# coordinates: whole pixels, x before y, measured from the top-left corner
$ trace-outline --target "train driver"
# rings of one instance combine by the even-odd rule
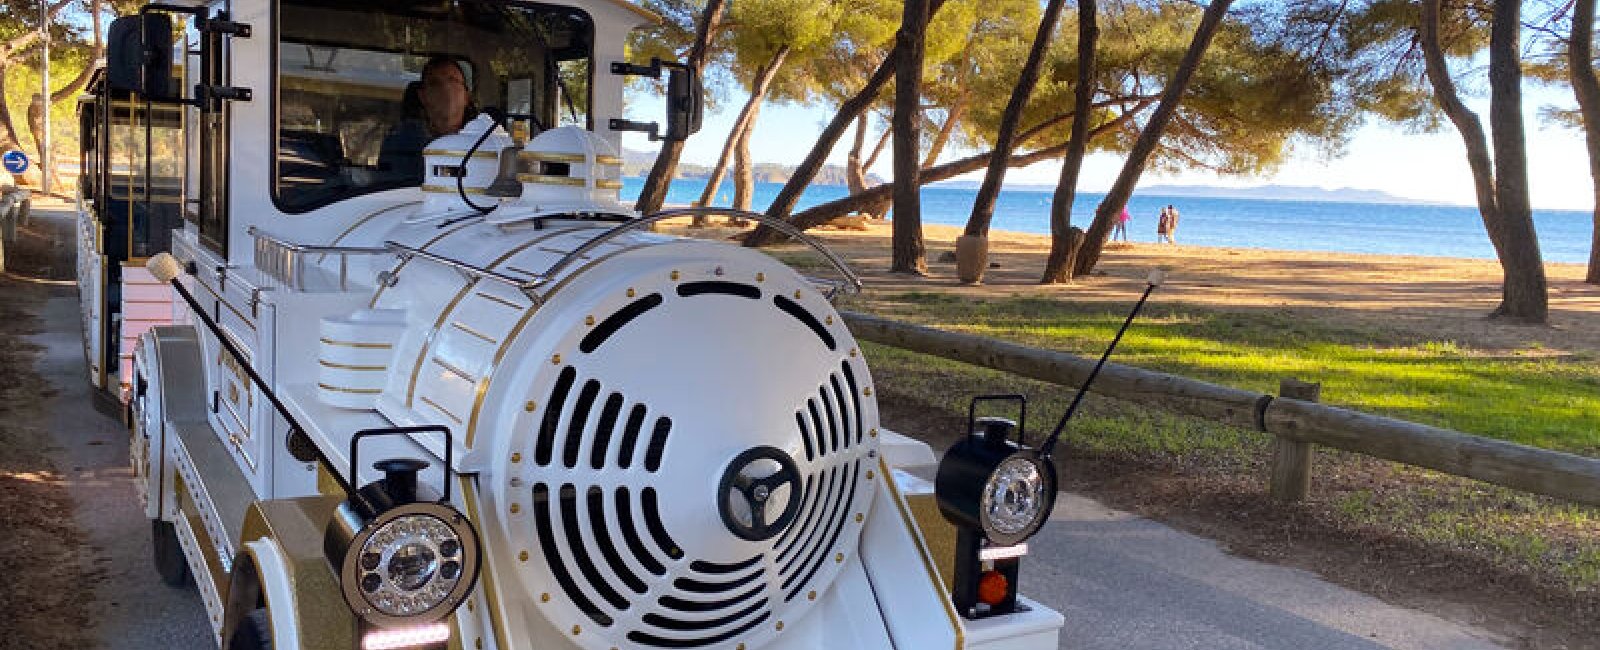
[[[402,179],[409,184],[421,184],[424,169],[422,151],[432,139],[458,132],[478,111],[473,105],[471,91],[460,63],[451,56],[437,55],[428,60],[422,70],[420,80],[408,85],[402,98],[401,121],[384,140],[379,158],[379,167],[398,181]]]

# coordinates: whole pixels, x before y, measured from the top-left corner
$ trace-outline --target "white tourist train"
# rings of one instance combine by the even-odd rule
[[[1054,471],[1009,438],[1007,423],[987,421],[963,461],[939,467],[941,490],[904,469],[933,462],[928,447],[880,428],[867,362],[830,300],[859,286],[848,268],[820,245],[834,278],[810,279],[754,249],[653,233],[649,225],[673,214],[637,215],[620,202],[620,132],[639,129],[681,140],[699,127],[699,85],[693,72],[669,63],[624,64],[629,31],[658,18],[622,0],[533,3],[480,0],[223,0],[152,5],[113,24],[108,65],[84,99],[79,264],[91,381],[127,408],[137,484],[153,529],[153,560],[167,584],[196,585],[222,648],[389,648],[1054,649],[1063,617],[1017,594],[1017,563],[1054,501]],[[629,74],[667,77],[665,126],[625,120],[622,90]]]

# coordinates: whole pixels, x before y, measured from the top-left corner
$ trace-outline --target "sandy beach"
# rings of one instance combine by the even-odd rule
[[[1052,295],[1066,299],[1101,302],[1120,312],[1137,297],[1149,269],[1160,266],[1168,271],[1168,283],[1151,299],[1228,310],[1272,310],[1355,327],[1405,331],[1453,342],[1485,354],[1559,355],[1600,353],[1600,286],[1583,284],[1584,264],[1546,264],[1549,282],[1550,326],[1531,326],[1486,318],[1499,300],[1501,270],[1494,260],[1190,246],[1180,244],[1114,243],[1108,247],[1096,272],[1069,285],[1038,285],[1049,246],[1048,236],[992,231],[990,258],[1000,266],[989,270],[981,286],[963,286],[956,280],[954,262],[937,262],[941,253],[953,250],[959,227],[924,225],[929,264],[928,277],[889,274],[891,226],[874,222],[866,231],[821,229],[810,232],[843,254],[863,277],[870,292],[943,291],[974,295]]]

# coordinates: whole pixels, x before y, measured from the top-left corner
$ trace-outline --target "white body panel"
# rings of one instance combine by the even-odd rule
[[[957,617],[890,467],[933,461],[926,445],[880,430],[868,365],[838,314],[818,287],[767,255],[730,245],[627,231],[578,256],[573,253],[619,225],[615,221],[537,221],[507,205],[487,218],[448,219],[423,209],[423,191],[409,187],[358,196],[301,214],[286,214],[272,201],[274,2],[230,2],[231,19],[254,25],[254,36],[228,41],[228,84],[254,89],[255,99],[228,103],[227,253],[206,246],[193,222],[172,237],[172,254],[190,270],[179,279],[328,458],[331,472],[358,486],[380,478],[370,461],[409,456],[431,462],[419,481],[443,492],[444,440],[437,434],[385,437],[362,443],[363,466],[350,469],[350,440],[358,430],[440,424],[452,432],[453,504],[470,518],[483,539],[483,579],[452,619],[462,647],[502,649],[699,647],[720,650],[859,648],[1052,649],[1062,618],[1045,608],[973,623]],[[185,303],[175,310],[158,302],[162,288],[141,271],[125,274],[125,296],[147,296],[150,307],[126,300],[125,350],[139,350],[121,376],[163,377],[159,324],[192,325],[199,367],[186,394],[175,397],[170,380],[140,398],[135,460],[151,517],[173,521],[217,633],[235,614],[208,575],[208,554],[227,572],[241,554],[253,554],[280,647],[291,647],[298,621],[285,553],[270,539],[239,539],[240,518],[251,501],[319,495],[318,467],[288,454],[289,425]],[[795,481],[774,487],[773,502],[795,503],[793,519],[767,536],[737,534],[726,500],[737,457],[757,449],[792,462]],[[573,2],[594,17],[592,136],[616,151],[621,139],[608,120],[622,117],[623,77],[607,73],[639,16],[617,1]],[[306,246],[363,247],[365,254],[308,254],[294,279],[258,259],[256,232]],[[179,482],[199,513],[186,517],[174,493]]]

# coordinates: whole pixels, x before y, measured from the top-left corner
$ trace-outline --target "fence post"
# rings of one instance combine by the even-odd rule
[[[1308,494],[1310,486],[1313,444],[1306,442],[1299,442],[1275,435],[1272,444],[1271,474],[1269,488],[1270,497],[1281,502],[1296,502],[1304,500]],[[1304,382],[1294,379],[1282,379],[1280,383],[1280,396],[1310,402],[1319,401],[1321,384]]]

